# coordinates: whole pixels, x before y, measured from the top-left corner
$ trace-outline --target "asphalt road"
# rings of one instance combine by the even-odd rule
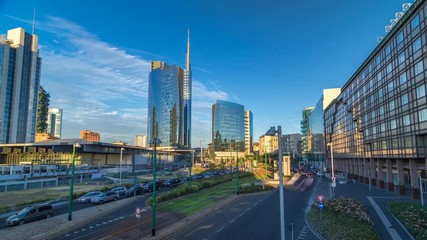
[[[267,239],[280,239],[279,193],[276,189],[275,191],[263,193],[246,195],[236,200],[214,214],[205,218],[193,225],[181,230],[172,236],[168,236],[168,239]],[[311,233],[306,225],[304,216],[307,205],[312,192],[312,187],[307,187],[301,192],[291,186],[285,189],[285,231],[287,239],[291,239],[291,232],[287,226],[293,221],[295,223],[294,234],[294,239],[317,239],[315,235]],[[299,181],[304,181],[304,178]]]

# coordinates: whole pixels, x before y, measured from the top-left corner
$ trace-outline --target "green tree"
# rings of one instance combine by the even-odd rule
[[[38,102],[37,121],[37,133],[46,133],[47,131],[47,121],[50,97],[49,93],[45,91],[45,89],[40,85],[39,91]]]

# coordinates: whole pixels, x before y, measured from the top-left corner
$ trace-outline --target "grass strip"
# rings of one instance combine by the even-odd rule
[[[395,217],[408,229],[415,239],[427,239],[427,207],[425,206],[423,207],[418,204],[414,203],[406,202],[389,202],[387,205],[388,208]]]

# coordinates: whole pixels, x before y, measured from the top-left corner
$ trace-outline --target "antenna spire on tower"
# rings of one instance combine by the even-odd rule
[[[188,38],[187,47],[186,62],[186,69],[187,71],[191,71],[190,55],[190,29],[188,29]]]
[[[35,27],[36,13],[36,9],[34,8],[33,20],[32,27],[32,35],[36,34],[35,33]]]

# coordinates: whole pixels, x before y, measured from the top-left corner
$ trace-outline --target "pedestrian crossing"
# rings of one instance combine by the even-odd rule
[[[309,229],[307,226],[304,226],[297,238],[299,240],[299,239],[303,240],[308,239],[310,230]]]

